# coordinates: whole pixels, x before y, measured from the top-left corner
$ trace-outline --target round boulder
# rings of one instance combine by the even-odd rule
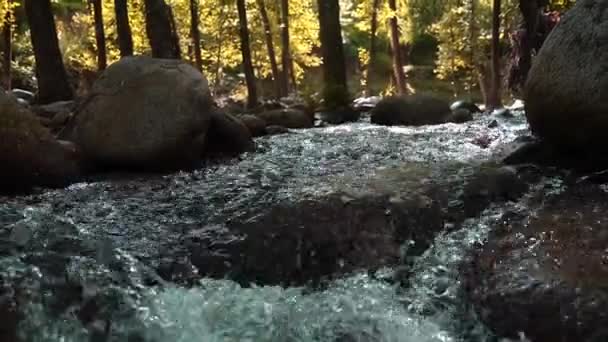
[[[269,125],[276,125],[281,126],[292,129],[309,128],[313,127],[313,117],[305,112],[301,110],[295,109],[277,109],[263,112],[257,115],[262,119]]]
[[[15,98],[2,93],[0,97],[0,165],[0,193],[26,192],[35,186],[64,186],[77,179],[80,175],[80,154],[78,148],[73,143],[57,141],[47,129],[42,126],[36,116],[17,102]]]
[[[585,152],[589,154],[605,154],[605,135],[608,130],[608,97],[606,93],[608,86],[608,27],[607,23],[608,9],[604,0],[581,0],[565,15],[544,43],[530,71],[524,91],[526,116],[533,132],[540,137],[563,151],[576,153]]]
[[[81,148],[86,158],[98,165],[151,170],[166,169],[174,169],[191,164],[200,158],[204,150],[207,130],[209,126],[212,101],[207,82],[203,75],[184,61],[159,59],[143,57],[124,58],[110,66],[94,84],[90,95],[76,113],[75,119],[68,137],[74,140]]]
[[[443,100],[430,95],[414,95],[403,97],[392,97],[386,98],[379,102],[375,108],[371,111],[371,122],[377,124],[390,126],[392,125],[417,126],[439,124],[444,123],[448,120],[451,113],[449,104]]]

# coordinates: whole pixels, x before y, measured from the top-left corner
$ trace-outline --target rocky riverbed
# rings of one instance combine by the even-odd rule
[[[579,191],[580,179],[562,172],[526,165],[504,166],[499,163],[528,132],[523,112],[511,117],[478,114],[473,122],[412,128],[375,126],[367,122],[304,130],[256,139],[257,150],[228,163],[211,164],[191,172],[166,175],[119,174],[96,177],[61,190],[41,190],[29,196],[0,198],[0,341],[462,341],[494,341],[499,336],[518,338],[523,330],[545,342],[549,336],[540,321],[537,329],[504,316],[536,311],[513,306],[511,298],[537,299],[518,287],[533,275],[518,265],[531,249],[526,243],[503,242],[513,234],[537,234],[503,226],[530,219],[538,234],[557,213],[564,213],[564,226],[571,223],[569,209],[590,219],[579,229],[589,236],[588,250],[596,247],[585,227],[601,227],[602,176],[595,176],[580,195],[593,194],[595,205],[559,200],[566,191]],[[569,251],[569,231],[558,227],[554,236],[564,236],[564,244],[539,245],[539,253]],[[576,290],[576,264],[568,264],[563,273],[550,273]],[[576,324],[564,321],[565,336],[577,336]],[[500,277],[518,268],[522,276],[505,283]],[[588,298],[592,292],[575,292],[564,300]],[[538,285],[549,279],[547,273],[535,273]],[[548,269],[554,266],[549,257],[537,259]],[[590,278],[591,291],[604,283]],[[496,243],[504,248],[506,254],[494,253]],[[579,272],[598,275],[594,267]],[[590,261],[603,260],[599,254],[592,254]],[[496,288],[496,282],[512,288]],[[597,219],[584,213],[599,213]],[[492,241],[483,245],[489,233]]]

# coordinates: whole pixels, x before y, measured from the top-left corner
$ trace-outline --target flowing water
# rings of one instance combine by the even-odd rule
[[[189,342],[240,341],[264,342],[315,341],[492,341],[496,340],[476,319],[462,299],[458,269],[472,246],[483,239],[491,224],[503,211],[525,205],[525,201],[489,208],[480,217],[467,220],[461,229],[440,234],[431,248],[414,261],[413,274],[407,287],[389,280],[397,270],[386,268],[373,275],[364,272],[336,280],[320,291],[299,287],[256,286],[243,287],[229,280],[201,279],[187,287],[165,282],[155,271],[168,255],[164,252],[179,243],[179,232],[174,228],[183,225],[203,226],[222,223],[252,210],[321,191],[337,179],[357,179],[372,173],[378,168],[412,162],[435,164],[455,162],[473,164],[491,160],[499,148],[528,132],[523,116],[520,112],[514,119],[482,117],[463,125],[450,124],[416,128],[385,128],[364,122],[327,128],[320,128],[258,139],[258,151],[226,164],[210,166],[197,171],[164,176],[142,175],[129,178],[114,177],[23,197],[0,199],[0,304],[9,296],[24,298],[19,309],[23,314],[18,330],[23,341],[181,341]],[[487,128],[494,118],[500,123],[497,128]]]

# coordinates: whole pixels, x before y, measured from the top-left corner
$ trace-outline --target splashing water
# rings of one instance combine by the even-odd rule
[[[260,139],[258,151],[236,162],[203,170],[160,177],[151,177],[78,184],[66,189],[0,201],[0,283],[25,281],[34,298],[18,328],[26,341],[160,341],[209,342],[221,341],[284,342],[341,342],[478,341],[491,340],[492,336],[467,310],[460,296],[458,266],[466,257],[471,246],[484,238],[490,224],[506,207],[489,209],[481,217],[467,221],[462,229],[439,235],[430,249],[416,260],[408,288],[389,281],[398,270],[386,269],[373,276],[364,272],[331,282],[326,289],[314,291],[303,287],[284,288],[269,286],[244,288],[231,281],[204,279],[190,289],[168,284],[154,274],[154,263],[160,259],[162,249],[179,243],[179,234],[167,228],[180,224],[212,225],[238,216],[247,210],[321,191],[337,178],[352,179],[365,177],[379,167],[388,167],[406,162],[445,163],[449,162],[478,163],[491,159],[495,149],[527,132],[522,115],[489,132],[487,127],[492,118],[483,117],[464,125],[449,124],[431,127],[407,128],[385,128],[363,123],[302,131],[293,134]],[[55,280],[67,275],[75,283],[87,285],[74,291],[73,296],[94,298],[105,311],[97,315],[102,318],[83,324],[67,299],[58,314],[51,289]],[[490,134],[492,142],[487,149],[474,144],[475,137]]]

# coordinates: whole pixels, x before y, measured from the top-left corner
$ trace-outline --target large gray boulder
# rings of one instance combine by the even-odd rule
[[[608,130],[608,3],[604,0],[580,0],[562,19],[544,43],[530,71],[525,88],[525,107],[527,117],[533,132],[546,141],[562,150],[570,151],[605,152],[605,135]]]
[[[451,113],[448,101],[430,95],[422,94],[416,95],[397,97],[391,97],[381,100],[371,112],[371,122],[376,124],[392,126],[392,125],[415,126],[441,124],[447,121]]]
[[[66,135],[80,146],[85,156],[97,165],[132,168],[144,168],[148,170],[165,169],[172,169],[188,165],[200,158],[203,154],[210,117],[212,101],[207,82],[203,75],[184,61],[159,59],[144,57],[130,57],[122,59],[108,68],[94,84],[91,94],[77,112],[70,131]]]

